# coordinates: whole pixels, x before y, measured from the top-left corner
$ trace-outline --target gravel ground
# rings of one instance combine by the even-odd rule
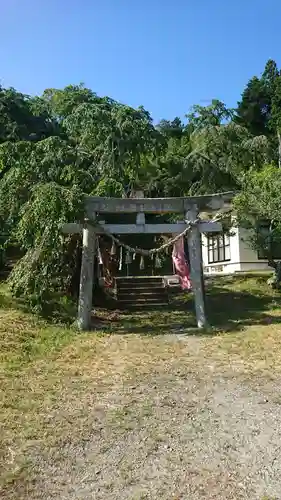
[[[204,356],[201,362],[191,369],[180,363],[176,371],[174,364],[152,378],[150,373],[145,373],[136,382],[134,378],[114,385],[94,396],[89,392],[87,399],[88,423],[90,418],[90,428],[79,442],[70,435],[61,448],[49,449],[44,455],[33,447],[32,458],[36,473],[36,485],[30,498],[70,500],[94,500],[189,499],[240,499],[257,500],[281,499],[281,406],[277,395],[281,386],[276,378],[273,384],[261,378],[253,382],[242,376],[232,366],[215,368],[210,354],[208,361]],[[191,337],[181,339],[172,335],[164,339],[167,344],[177,342],[199,359],[202,339]],[[57,419],[64,418],[68,408],[64,408],[64,414],[60,408],[54,416],[54,426]],[[27,492],[20,498],[28,498]]]

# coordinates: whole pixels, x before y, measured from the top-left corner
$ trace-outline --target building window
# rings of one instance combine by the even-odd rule
[[[230,261],[230,238],[228,234],[222,233],[216,233],[208,235],[208,263],[210,264],[219,262]]]

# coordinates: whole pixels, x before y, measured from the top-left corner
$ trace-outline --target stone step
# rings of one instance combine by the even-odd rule
[[[116,280],[116,284],[119,285],[129,285],[139,283],[137,284],[142,284],[143,286],[147,286],[153,284],[160,284],[164,283],[164,280],[161,279],[145,280],[134,278],[135,279],[121,280]]]
[[[131,291],[129,290],[136,291],[144,291],[149,289],[150,290],[165,290],[165,287],[161,284],[152,284],[146,285],[135,283],[136,284],[131,284],[117,285],[117,290],[120,291]]]
[[[156,288],[164,288],[164,283],[162,282],[152,282],[146,283],[134,281],[135,282],[127,283],[128,282],[116,283],[116,285],[117,289],[130,288],[151,288],[149,287]]]
[[[166,305],[168,304],[168,294],[164,285],[164,281],[162,277],[138,277],[135,276],[131,277],[116,278],[116,298],[120,307],[130,308],[143,307],[154,307]]]
[[[138,294],[132,294],[128,293],[124,294],[118,294],[117,296],[117,300],[120,301],[125,300],[133,302],[134,301],[141,300],[145,301],[146,299],[147,301],[152,300],[156,301],[159,300],[168,300],[168,295],[164,293],[159,294],[155,294],[147,292],[148,293]]]
[[[133,296],[154,295],[152,296],[159,295],[167,295],[167,290],[164,288],[144,288],[142,289],[121,289],[117,290],[118,295],[127,295],[131,294]]]
[[[124,302],[119,304],[119,308],[122,309],[129,309],[127,310],[134,309],[139,309],[137,308],[143,309],[143,308],[147,309],[151,308],[152,309],[156,309],[166,307],[168,306],[168,302],[162,302],[156,301],[158,302],[146,302],[142,303],[132,302]]]
[[[116,282],[122,283],[123,282],[135,282],[133,281],[146,283],[155,282],[162,282],[164,278],[160,277],[143,277],[131,276],[133,277],[128,277],[116,278]]]
[[[125,298],[123,297],[120,298],[120,302],[124,301],[127,302],[139,302],[152,301],[156,301],[157,297],[156,295],[156,297],[153,295],[149,295],[151,296],[141,296]],[[162,300],[165,297],[161,296]]]

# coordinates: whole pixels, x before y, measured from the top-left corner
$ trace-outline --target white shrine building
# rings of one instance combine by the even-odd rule
[[[232,227],[230,234],[222,233],[214,233],[202,234],[202,255],[204,275],[217,274],[229,274],[238,272],[261,271],[270,270],[267,261],[262,253],[252,248],[249,242],[249,238],[250,234],[248,230],[240,227]],[[276,255],[275,258],[280,258],[281,255]]]

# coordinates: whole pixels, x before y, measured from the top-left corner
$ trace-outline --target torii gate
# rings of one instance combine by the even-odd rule
[[[87,330],[91,328],[92,297],[94,270],[94,264],[96,248],[96,234],[102,234],[106,231],[113,235],[132,234],[178,234],[184,231],[188,226],[188,221],[192,224],[198,219],[199,212],[205,211],[212,212],[220,210],[230,203],[233,197],[233,192],[193,197],[173,198],[118,198],[86,197],[85,205],[86,217],[83,224],[70,223],[63,226],[63,233],[72,233],[83,232],[83,244],[78,307],[78,327],[82,330]],[[203,268],[202,269],[201,233],[222,231],[222,223],[200,221],[191,227],[187,235],[189,251],[191,281],[194,295],[197,324],[198,328],[203,328],[207,326],[202,278]],[[110,214],[136,213],[136,224],[108,224],[104,223],[94,224],[98,214]],[[162,214],[169,213],[184,214],[186,222],[159,224],[145,224],[145,213]]]

